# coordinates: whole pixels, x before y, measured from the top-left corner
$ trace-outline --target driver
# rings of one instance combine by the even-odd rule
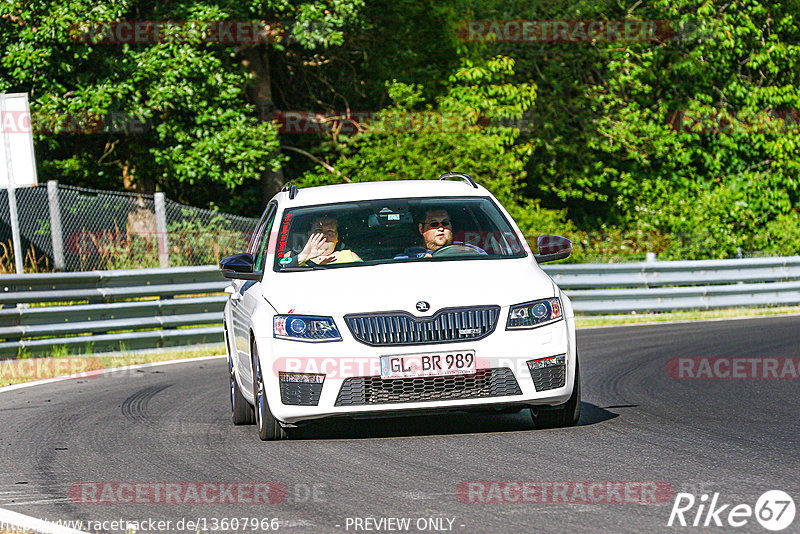
[[[411,247],[404,250],[403,254],[394,257],[395,259],[410,258],[429,258],[437,251],[451,245],[460,245],[472,249],[481,254],[486,255],[485,251],[473,245],[453,240],[454,235],[450,216],[446,209],[438,207],[431,207],[424,212],[424,216],[418,224],[418,230],[424,241],[424,247]]]
[[[418,225],[418,231],[422,235],[426,249],[424,257],[430,257],[433,252],[445,246],[453,244],[453,231],[450,218],[448,213],[445,209],[437,208],[433,208],[426,211],[423,219]]]

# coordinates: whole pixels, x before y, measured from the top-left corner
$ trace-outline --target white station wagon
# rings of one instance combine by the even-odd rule
[[[567,257],[572,249],[570,241],[559,236],[539,236],[538,253],[534,255],[516,224],[491,193],[463,173],[446,173],[437,180],[391,181],[336,185],[299,189],[290,183],[269,202],[246,251],[221,260],[221,273],[232,281],[223,316],[229,367],[233,424],[256,424],[261,440],[282,439],[305,422],[330,417],[361,418],[458,411],[504,413],[530,409],[537,428],[575,425],[580,411],[580,379],[572,303],[537,264]]]

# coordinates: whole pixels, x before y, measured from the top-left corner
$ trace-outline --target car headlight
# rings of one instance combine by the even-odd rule
[[[274,338],[312,342],[342,341],[342,339],[332,317],[323,317],[299,315],[276,315],[274,318]]]
[[[534,301],[511,306],[508,317],[506,329],[525,329],[534,328],[555,322],[563,319],[563,315],[560,300],[558,297]]]

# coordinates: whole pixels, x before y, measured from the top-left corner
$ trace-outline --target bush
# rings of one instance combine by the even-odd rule
[[[766,252],[772,255],[791,256],[800,255],[800,214],[794,211],[780,216],[766,225],[765,229],[757,238],[757,243],[759,250]]]

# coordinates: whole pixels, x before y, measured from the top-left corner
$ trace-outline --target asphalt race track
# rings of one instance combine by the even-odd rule
[[[137,521],[155,519],[176,520],[239,518],[277,519],[281,532],[386,532],[399,524],[376,521],[410,517],[409,532],[510,533],[553,532],[768,532],[752,517],[744,527],[666,527],[676,492],[719,494],[719,503],[755,505],[761,493],[775,488],[789,493],[800,506],[800,379],[675,379],[668,374],[668,360],[679,357],[796,358],[800,357],[800,316],[578,330],[584,400],[580,427],[555,430],[535,430],[528,414],[489,416],[429,416],[366,422],[338,421],[308,428],[298,440],[260,443],[253,426],[235,427],[230,423],[226,362],[222,359],[156,367],[142,371],[38,386],[0,393],[0,507],[40,518]],[[286,497],[276,504],[155,504],[83,503],[75,495],[80,482],[204,483],[202,482],[273,481],[286,488]],[[514,499],[515,493],[487,504],[459,491],[467,481],[521,481],[568,482],[569,491],[596,482],[651,482],[670,491],[655,502],[619,502],[613,494],[596,503],[570,493],[570,502],[497,502]],[[800,515],[784,532],[800,532]],[[693,520],[696,505],[686,519]]]

